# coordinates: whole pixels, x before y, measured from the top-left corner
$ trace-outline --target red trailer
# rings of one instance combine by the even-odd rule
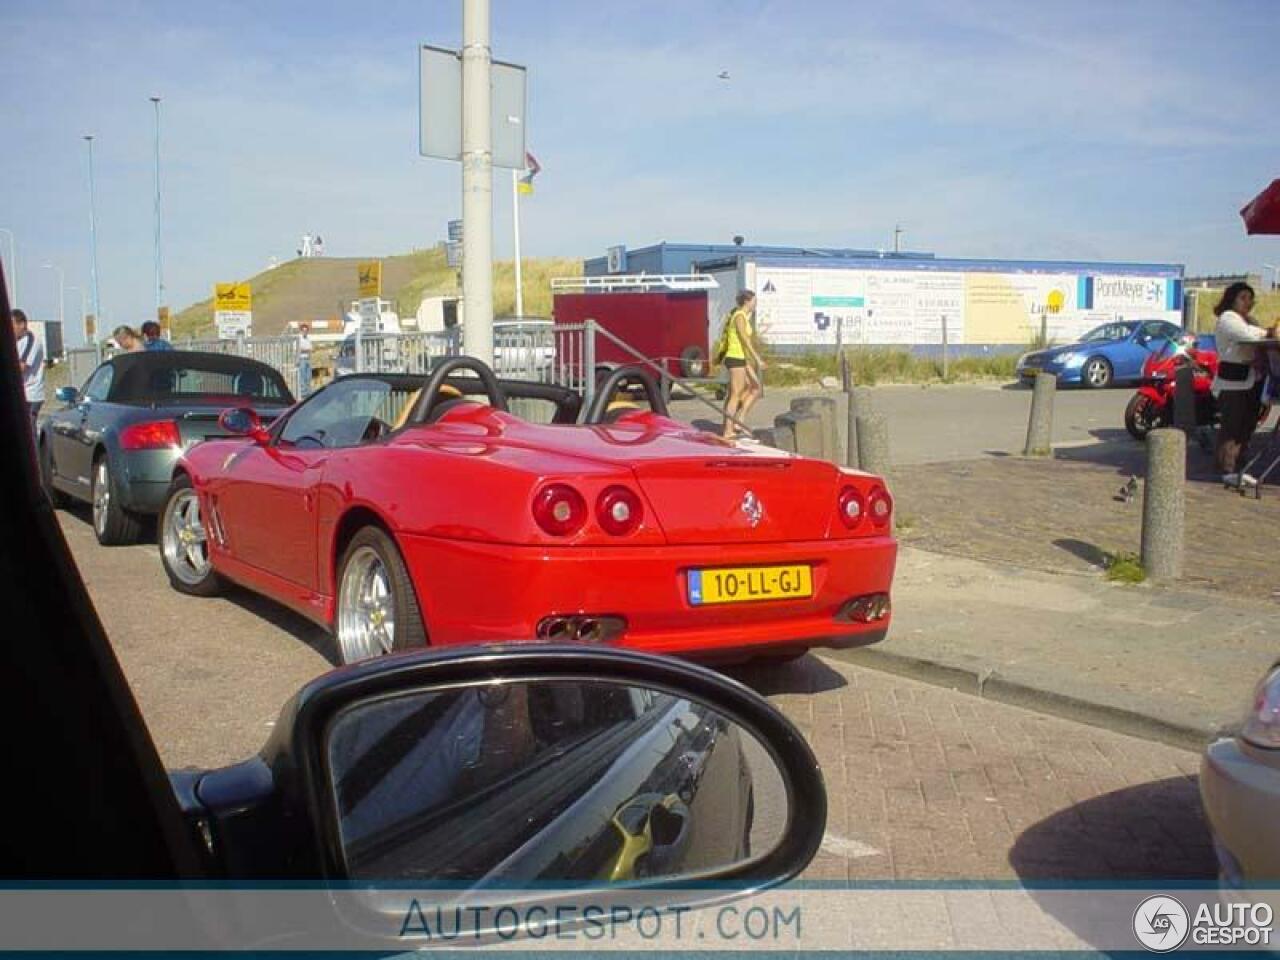
[[[708,291],[717,285],[712,277],[697,274],[680,276],[610,276],[553,280],[553,316],[557,326],[582,324],[589,319],[632,350],[625,349],[608,336],[595,337],[595,362],[598,367],[638,363],[636,354],[660,366],[669,375],[688,379],[708,376],[709,338]]]

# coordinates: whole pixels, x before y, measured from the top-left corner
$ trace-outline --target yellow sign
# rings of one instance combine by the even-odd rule
[[[215,288],[214,311],[248,311],[252,309],[252,301],[250,283],[216,283]]]
[[[96,318],[94,314],[87,314],[84,318],[84,329],[86,337],[91,341],[96,336]]]
[[[358,263],[359,299],[375,299],[380,297],[382,292],[381,261],[366,261]]]
[[[167,326],[170,318],[170,308],[167,306],[160,306],[157,310],[157,318],[162,327]]]

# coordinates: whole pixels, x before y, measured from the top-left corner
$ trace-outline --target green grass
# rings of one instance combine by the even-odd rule
[[[941,358],[916,356],[903,349],[854,347],[846,350],[851,366],[854,383],[860,386],[872,386],[882,383],[916,383],[969,382],[979,380],[1013,380],[1017,356],[1010,354],[956,357],[950,360],[944,381]],[[835,351],[797,355],[781,355],[765,350],[769,365],[765,373],[766,385],[797,386],[812,383],[825,376],[840,377],[840,367]]]
[[[1138,556],[1131,553],[1106,554],[1106,579],[1113,582],[1136,584],[1144,582],[1146,578],[1146,573]]]

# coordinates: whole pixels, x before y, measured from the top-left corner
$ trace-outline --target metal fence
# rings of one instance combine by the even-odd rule
[[[496,323],[492,366],[499,377],[555,384],[579,391],[584,395],[584,410],[590,403],[596,387],[598,345],[610,344],[615,354],[621,352],[628,360],[649,369],[668,392],[674,384],[692,388],[693,382],[670,376],[667,370],[593,321],[589,319],[580,324],[522,323]],[[354,333],[337,345],[330,367],[335,377],[355,373],[396,373],[427,374],[439,360],[462,354],[461,336],[456,328],[448,331],[387,334]],[[298,380],[298,344],[295,336],[226,339],[187,339],[173,342],[175,349],[221,353],[249,357],[274,367],[281,373],[295,396],[301,396]],[[113,348],[96,346],[66,350],[71,385],[81,386],[99,363],[118,352]],[[690,393],[721,414],[723,409],[690,389]]]

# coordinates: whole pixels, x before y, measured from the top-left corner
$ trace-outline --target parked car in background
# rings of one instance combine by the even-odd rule
[[[622,412],[613,423],[580,425],[569,419],[570,404],[547,425],[509,414],[508,400],[564,388],[503,383],[479,360],[462,357],[442,362],[430,376],[365,374],[342,378],[313,395],[268,430],[249,409],[227,413],[223,425],[244,438],[200,444],[179,460],[160,526],[161,557],[175,589],[207,596],[226,578],[278,600],[335,632],[345,663],[415,646],[497,642],[517,638],[606,644],[705,659],[790,658],[816,646],[856,646],[882,640],[890,621],[889,596],[896,558],[891,499],[882,478],[754,445],[735,445],[649,410]]]
[[[1200,786],[1203,805],[1212,832],[1222,885],[1231,888],[1268,885],[1280,880],[1280,753],[1280,663],[1275,664],[1260,681],[1236,735],[1220,739],[1208,746],[1201,765]]]
[[[1054,374],[1060,384],[1075,384],[1096,389],[1122,383],[1133,383],[1141,378],[1144,365],[1152,352],[1165,349],[1171,341],[1177,343],[1186,333],[1181,327],[1164,320],[1135,320],[1107,323],[1095,328],[1073,343],[1027,353],[1018,360],[1015,372],[1021,381],[1030,382],[1041,372]]]
[[[117,355],[101,364],[80,388],[60,387],[55,397],[63,406],[40,421],[37,440],[43,483],[56,505],[74,499],[92,503],[94,531],[100,543],[111,545],[132,543],[138,538],[142,516],[158,513],[166,498],[174,464],[186,448],[209,436],[225,435],[217,420],[227,407],[250,407],[263,422],[271,422],[295,401],[279,371],[263,363],[239,356],[189,351],[144,351]]]

